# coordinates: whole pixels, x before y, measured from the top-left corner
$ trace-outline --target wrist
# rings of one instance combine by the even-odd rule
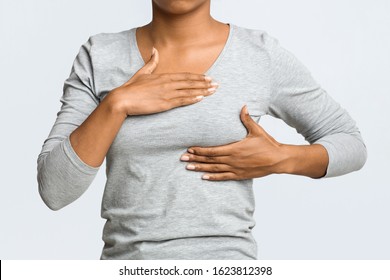
[[[329,161],[327,150],[323,146],[319,144],[303,145],[295,145],[283,144],[280,148],[284,159],[278,166],[278,173],[282,173],[300,175],[307,176],[313,178],[319,178],[323,177],[326,173]]]
[[[283,144],[281,144],[279,148],[280,150],[281,159],[275,167],[275,173],[278,174],[294,174],[296,170],[297,163],[299,160],[299,152],[303,150],[301,149],[297,149],[298,147],[297,145]]]
[[[102,103],[104,102],[108,109],[110,113],[117,115],[119,115],[125,118],[127,117],[127,112],[126,112],[120,92],[116,89],[115,89],[111,91],[110,91],[104,99]]]

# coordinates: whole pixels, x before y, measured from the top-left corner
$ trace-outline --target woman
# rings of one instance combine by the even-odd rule
[[[74,62],[70,76],[65,82],[61,109],[38,158],[38,178],[40,195],[49,208],[58,210],[77,199],[89,187],[105,158],[107,179],[102,205],[102,217],[106,219],[103,235],[104,244],[101,259],[257,259],[257,246],[251,232],[255,224],[253,214],[255,205],[252,187],[253,179],[273,174],[287,173],[319,178],[339,176],[360,169],[366,161],[366,148],[359,131],[350,115],[316,83],[306,68],[290,53],[279,45],[277,40],[265,32],[222,23],[210,16],[210,0],[152,0],[153,20],[147,25],[115,33],[102,33],[91,36],[82,46]],[[258,125],[261,116],[266,114],[282,119],[304,136],[311,145],[291,145],[279,143]]]

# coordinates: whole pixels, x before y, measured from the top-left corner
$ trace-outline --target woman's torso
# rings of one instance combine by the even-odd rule
[[[250,231],[256,225],[253,216],[255,205],[251,179],[245,180],[209,181],[201,179],[203,172],[189,171],[185,167],[188,163],[180,161],[180,156],[191,146],[210,146],[223,145],[240,140],[246,137],[247,132],[239,117],[240,109],[246,104],[253,119],[257,121],[266,113],[269,96],[269,78],[266,69],[266,55],[262,53],[257,43],[261,31],[251,30],[230,24],[231,28],[228,40],[220,55],[206,73],[220,83],[217,92],[197,103],[154,114],[127,117],[107,153],[106,162],[107,181],[102,202],[102,217],[107,219],[103,233],[104,246],[101,259],[256,259],[257,245]],[[99,98],[103,99],[110,90],[121,85],[131,77],[144,63],[136,42],[135,28],[116,33],[103,33],[95,36],[94,40],[99,41],[99,46],[92,50],[93,55],[95,88]]]

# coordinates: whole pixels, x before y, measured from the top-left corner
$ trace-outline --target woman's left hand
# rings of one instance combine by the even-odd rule
[[[201,178],[215,181],[213,180],[240,180],[261,177],[276,173],[283,173],[288,156],[283,144],[279,143],[251,118],[245,105],[241,110],[240,117],[248,132],[247,136],[242,140],[225,145],[209,147],[192,147],[188,148],[188,152],[182,155],[181,160],[191,162],[186,166],[187,170],[207,172]]]

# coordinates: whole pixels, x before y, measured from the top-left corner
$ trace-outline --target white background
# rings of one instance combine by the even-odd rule
[[[390,203],[389,165],[390,73],[390,2],[386,0],[367,1],[359,0],[329,1],[309,0],[240,0],[212,0],[212,14],[215,19],[250,28],[262,29],[278,39],[282,45],[296,55],[309,69],[314,77],[330,95],[344,107],[357,122],[368,149],[368,160],[362,170],[339,177],[317,180],[306,177],[291,175],[273,175],[253,180],[256,199],[256,224],[254,234],[258,244],[258,259],[390,259],[389,225]],[[101,168],[93,184],[78,200],[55,213],[45,206],[38,193],[36,161],[42,145],[54,122],[59,109],[63,83],[68,76],[74,59],[80,47],[90,35],[102,32],[116,32],[149,23],[151,16],[151,1],[45,0],[0,0],[0,70],[1,104],[0,117],[1,127],[0,222],[0,259],[99,259],[103,244],[101,238],[104,221],[99,215],[105,179],[105,163]],[[282,143],[307,144],[295,130],[279,120],[266,116],[259,122],[275,139]]]

